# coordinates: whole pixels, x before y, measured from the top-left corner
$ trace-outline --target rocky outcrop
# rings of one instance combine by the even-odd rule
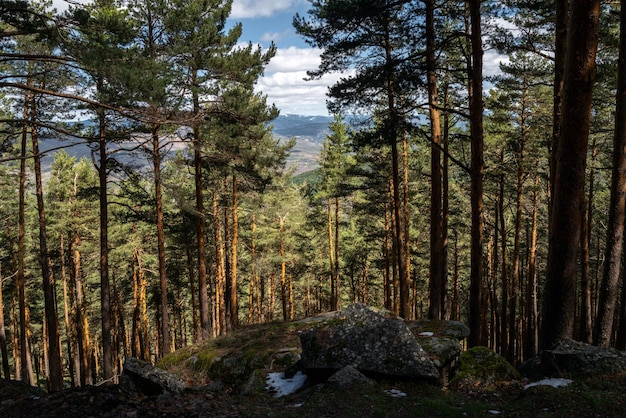
[[[552,349],[543,351],[522,366],[521,370],[524,375],[532,379],[537,379],[545,377],[562,377],[569,378],[605,375],[626,371],[626,352],[606,347],[599,347],[568,339],[562,339]]]
[[[368,375],[436,381],[440,378],[437,368],[402,319],[381,313],[358,302],[337,313],[332,317],[300,335],[302,347],[301,362],[307,374],[318,377],[326,377],[347,366],[352,366],[362,373]]]
[[[167,393],[174,394],[180,393],[184,391],[186,387],[185,383],[180,377],[153,366],[149,363],[133,358],[127,358],[124,363],[123,372],[120,381],[120,387],[124,392],[150,396],[155,396]]]

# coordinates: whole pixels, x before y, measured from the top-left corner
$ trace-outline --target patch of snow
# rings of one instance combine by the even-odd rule
[[[266,389],[273,392],[275,397],[280,397],[288,395],[295,392],[303,386],[307,378],[307,376],[301,372],[297,372],[292,378],[285,378],[283,371],[282,372],[269,373],[266,380]]]
[[[397,389],[391,389],[383,391],[393,397],[399,398],[402,397],[406,397],[407,395],[407,394]]]
[[[542,385],[546,385],[551,386],[555,388],[563,387],[568,385],[573,382],[573,380],[560,378],[547,378],[540,381],[530,383],[524,386],[524,389],[527,389],[531,387]]]
[[[498,415],[502,413],[501,411],[497,410],[489,410],[488,413],[492,415]]]
[[[418,336],[422,336],[431,337],[435,334],[432,332],[422,332],[418,334],[420,335]]]

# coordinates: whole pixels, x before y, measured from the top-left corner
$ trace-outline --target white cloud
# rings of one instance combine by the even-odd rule
[[[273,103],[285,114],[320,115],[327,115],[326,103],[328,87],[337,82],[343,75],[338,73],[328,74],[319,79],[306,81],[308,71],[317,69],[321,61],[320,57],[321,49],[290,47],[278,49],[277,53],[266,68],[266,73],[257,84],[257,90],[268,96],[268,103]]]
[[[61,13],[65,11],[69,8],[70,4],[75,4],[77,3],[82,4],[86,4],[91,2],[91,0],[68,0],[70,1],[64,0],[53,0],[52,3],[52,7],[56,9],[58,11],[57,12]]]
[[[492,76],[500,73],[500,63],[504,63],[506,64],[510,62],[508,56],[501,54],[494,50],[485,50],[483,57],[483,77]]]
[[[303,0],[234,0],[230,17],[236,19],[262,17],[268,17],[273,15],[274,13],[284,11],[304,2]]]

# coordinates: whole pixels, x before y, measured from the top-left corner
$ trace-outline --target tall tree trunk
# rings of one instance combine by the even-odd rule
[[[535,166],[535,175],[532,201],[533,201],[531,235],[530,239],[527,272],[526,302],[527,322],[525,343],[525,358],[530,358],[537,354],[538,350],[538,339],[537,284],[536,259],[537,242],[538,218],[538,197],[539,175],[538,169],[539,163],[537,159]]]
[[[332,216],[332,201],[329,197],[327,200],[327,217],[328,237],[329,259],[330,281],[330,310],[333,311],[337,310],[338,306],[338,296],[336,293],[336,282],[337,280],[335,268],[336,264],[334,259],[335,255],[334,246],[334,240]]]
[[[396,272],[398,276],[399,288],[399,305],[398,314],[403,318],[410,319],[410,279],[407,275],[406,260],[403,229],[402,202],[400,188],[400,176],[398,142],[399,115],[396,106],[395,88],[394,81],[392,74],[385,74],[386,78],[386,93],[387,107],[389,114],[385,131],[386,141],[391,147],[392,179],[392,204],[394,223],[393,236]],[[390,69],[393,60],[391,54],[392,48],[391,41],[388,31],[385,35],[385,59]]]
[[[554,81],[553,90],[553,128],[550,153],[550,190],[549,217],[552,209],[556,173],[558,149],[560,134],[563,100],[563,85],[566,59],[568,30],[569,0],[556,0],[555,33]]]
[[[194,160],[195,172],[194,176],[195,182],[196,206],[196,234],[197,246],[198,268],[198,283],[200,314],[201,333],[198,339],[203,340],[209,338],[211,330],[208,295],[206,259],[205,230],[204,203],[202,169],[202,163],[199,140],[199,131],[197,127],[194,128]]]
[[[516,199],[514,230],[514,242],[511,281],[511,295],[509,309],[509,328],[508,357],[509,361],[515,364],[516,348],[518,344],[517,338],[518,334],[518,325],[517,302],[519,297],[521,297],[520,286],[520,275],[521,239],[522,227],[524,186],[525,174],[525,147],[527,136],[528,127],[526,122],[527,118],[526,94],[528,86],[526,80],[524,80],[523,93],[521,100],[520,129],[520,134],[517,176]]]
[[[257,308],[260,310],[258,294],[258,283],[256,269],[256,215],[253,213],[251,217],[251,234],[250,257],[250,272],[249,295],[249,305],[248,320],[249,324],[254,323],[255,303],[256,301]]]
[[[39,259],[42,273],[44,298],[44,304],[46,332],[45,336],[48,348],[48,367],[49,381],[48,389],[52,392],[56,392],[63,389],[63,378],[61,354],[59,345],[60,341],[58,331],[58,320],[56,310],[53,279],[48,252],[46,232],[46,221],[43,192],[41,165],[41,158],[39,153],[38,132],[34,124],[31,128],[31,137],[34,160],[35,179],[39,224]],[[31,120],[35,120],[37,113],[35,97],[32,97],[30,109],[31,113]]]
[[[408,151],[409,147],[408,142],[408,136],[406,131],[403,132],[403,148],[402,152],[403,158],[403,205],[404,241],[404,245],[406,276],[408,278],[410,286],[411,270],[411,258],[410,229],[410,219],[409,196],[409,174]],[[412,303],[410,310],[412,319],[415,319],[417,312]],[[415,297],[411,295],[409,299],[415,301]]]
[[[611,188],[611,197],[609,209],[609,221],[607,231],[607,240],[605,260],[602,283],[600,294],[598,315],[594,332],[594,342],[599,345],[607,346],[611,339],[618,293],[619,278],[621,269],[624,235],[624,226],[626,211],[626,73],[626,0],[621,0],[620,37],[620,48],[618,66],[618,86],[616,96],[615,130],[613,152],[613,166]],[[623,293],[626,289],[622,289]]]
[[[577,257],[579,252],[580,234],[580,222],[571,222],[572,219],[580,220],[584,194],[584,186],[587,150],[593,89],[595,80],[595,60],[598,38],[599,0],[582,2],[572,2],[568,30],[566,63],[563,84],[563,101],[554,190],[550,220],[548,263],[544,297],[543,316],[540,338],[540,348],[549,348],[560,339],[571,337],[573,333],[577,276]]]
[[[440,113],[438,107],[438,90],[436,74],[435,39],[436,35],[434,22],[435,0],[426,0],[426,42],[427,46],[426,57],[431,139],[431,179],[430,234],[430,267],[429,288],[430,292],[429,319],[443,319],[445,308],[445,277],[446,273],[443,269],[443,236],[442,189],[441,144],[441,132]]]
[[[505,220],[504,195],[504,174],[501,174],[499,179],[500,187],[499,195],[497,199],[498,208],[497,209],[498,219],[495,221],[500,223],[500,242],[502,250],[501,276],[502,278],[502,307],[499,315],[500,325],[500,337],[499,352],[505,357],[507,356],[509,339],[509,313],[508,306],[512,291],[509,281],[509,274],[507,228]],[[501,155],[501,162],[505,158]]]
[[[281,297],[282,307],[283,321],[288,321],[287,291],[286,284],[286,264],[285,257],[284,234],[284,227],[285,217],[279,217],[279,238],[281,265],[281,278],[280,282],[281,286]]]
[[[20,169],[18,214],[18,268],[15,281],[17,293],[19,309],[19,337],[21,376],[22,380],[31,385],[35,385],[30,358],[29,348],[27,337],[27,323],[25,283],[25,193],[26,171],[26,148],[28,129],[28,123],[24,122],[21,140]],[[24,121],[28,120],[28,107],[29,99],[26,95],[24,106]]]
[[[335,196],[334,201],[334,239],[334,265],[333,269],[335,278],[335,288],[334,292],[336,300],[336,309],[341,309],[340,284],[339,257],[339,198]]]
[[[154,174],[155,202],[158,255],[158,263],[161,313],[160,332],[162,347],[159,354],[163,357],[167,355],[171,352],[171,347],[169,323],[166,267],[164,225],[164,220],[162,194],[161,163],[161,155],[159,135],[160,125],[155,123],[152,127],[152,158]]]
[[[237,178],[233,175],[232,182],[232,196],[233,200],[232,217],[232,229],[231,252],[231,265],[230,276],[228,279],[228,283],[230,327],[233,329],[239,325],[238,316],[237,280],[237,252],[239,228],[238,199],[239,199],[238,192]]]
[[[8,353],[6,336],[4,315],[3,290],[3,282],[1,270],[1,264],[0,267],[0,353],[2,356],[2,370],[4,374],[4,379],[9,379],[11,378],[10,374],[9,357]]]
[[[591,281],[590,257],[591,235],[593,216],[594,184],[594,175],[595,171],[593,167],[597,157],[597,146],[595,136],[592,142],[592,167],[589,177],[589,188],[588,195],[586,199],[587,203],[586,208],[582,210],[581,229],[581,254],[580,305],[580,314],[579,339],[584,342],[591,343],[593,339],[592,330],[593,325],[591,305]]]
[[[393,279],[390,272],[391,248],[389,237],[390,237],[390,229],[389,212],[385,206],[384,215],[385,213],[384,226],[384,262],[383,277],[384,299],[384,308],[391,311],[395,308],[392,300],[393,290],[392,292],[393,283]]]
[[[74,333],[70,324],[70,306],[73,306],[71,294],[68,290],[68,282],[66,262],[65,239],[63,232],[60,233],[60,250],[61,272],[63,291],[64,320],[68,357],[68,366],[70,377],[70,384],[73,389],[77,383],[75,376],[75,362],[76,354]]]
[[[482,64],[483,49],[482,45],[480,0],[469,0],[472,54],[470,73],[470,121],[471,143],[471,165],[470,169],[471,187],[470,197],[471,203],[471,260],[470,283],[469,324],[471,332],[467,343],[471,347],[485,344],[482,340],[482,326],[485,314],[482,306],[483,270],[483,179],[484,171],[483,150],[484,146],[483,135]]]
[[[222,335],[225,331],[225,303],[224,299],[225,285],[225,271],[224,248],[222,230],[222,226],[220,221],[217,190],[213,192],[213,223],[215,248],[216,252],[215,261],[216,268],[215,289],[215,302],[214,307],[215,311],[214,318],[214,335]]]
[[[112,383],[113,375],[113,355],[111,343],[111,316],[108,253],[108,208],[107,177],[108,173],[107,164],[108,158],[106,144],[106,122],[104,109],[98,109],[99,125],[99,165],[98,169],[99,181],[100,235],[100,291],[102,331],[103,365],[104,382]],[[99,92],[103,87],[103,81],[99,78],[98,83]]]

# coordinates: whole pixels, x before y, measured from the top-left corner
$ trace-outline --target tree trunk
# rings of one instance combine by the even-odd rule
[[[158,255],[160,300],[161,312],[160,333],[162,344],[160,354],[163,358],[171,352],[171,346],[169,325],[167,283],[165,250],[164,221],[162,194],[161,163],[161,154],[159,136],[160,125],[153,123],[152,130],[152,158],[154,173],[155,202]]]
[[[482,62],[483,50],[482,45],[480,0],[469,0],[472,54],[471,66],[469,70],[470,82],[469,94],[470,100],[471,165],[470,169],[471,189],[470,193],[471,207],[471,261],[470,282],[469,325],[471,332],[468,338],[468,347],[483,345],[486,341],[482,341],[482,326],[485,314],[482,306],[483,270],[483,183],[484,168],[483,153],[483,109],[482,86]]]
[[[426,53],[427,77],[431,139],[431,165],[430,250],[429,291],[430,289],[429,319],[443,319],[445,314],[445,275],[443,259],[443,253],[442,192],[441,141],[441,132],[440,115],[438,107],[438,91],[436,75],[435,39],[436,35],[434,22],[435,0],[426,0]]]
[[[626,210],[626,73],[626,0],[620,0],[622,14],[620,20],[620,49],[618,65],[618,85],[616,97],[615,129],[613,151],[613,166],[611,188],[611,197],[609,209],[609,221],[607,231],[607,240],[605,260],[602,283],[600,294],[598,315],[594,332],[594,342],[599,345],[607,346],[611,339],[618,294],[619,280],[621,269],[624,235],[624,226]]]
[[[251,234],[250,257],[250,272],[249,295],[249,305],[248,320],[249,324],[254,324],[255,302],[259,311],[260,309],[260,305],[257,290],[258,292],[258,281],[256,275],[256,216],[253,212],[251,222]]]
[[[587,203],[586,208],[582,210],[581,229],[581,252],[580,307],[580,313],[579,340],[589,343],[593,341],[591,299],[591,280],[590,257],[591,236],[593,213],[594,185],[594,169],[592,168],[589,177],[589,191],[586,199]],[[597,150],[595,136],[592,143],[592,167],[597,157]]]
[[[20,169],[18,214],[18,268],[15,281],[19,308],[19,335],[20,361],[21,371],[20,376],[22,380],[31,385],[36,385],[32,371],[32,366],[30,362],[30,354],[28,350],[27,330],[28,326],[27,323],[25,283],[25,193],[26,171],[26,148],[28,127],[27,122],[24,122],[21,140]],[[24,121],[28,120],[28,96],[26,96],[24,106]]]
[[[334,240],[332,216],[332,205],[330,197],[327,201],[327,217],[328,237],[329,259],[330,281],[330,310],[333,311],[337,310],[338,304],[338,297],[336,294],[336,273],[335,268],[336,264],[334,259],[335,255],[334,246]]]
[[[411,269],[411,265],[410,222],[409,193],[409,181],[408,144],[408,136],[405,130],[403,134],[403,149],[402,153],[403,157],[403,192],[404,240],[404,245],[406,276],[408,278],[410,287]],[[410,309],[411,315],[411,319],[415,319],[417,310],[411,305]],[[416,298],[411,295],[409,299],[414,301]]]
[[[556,173],[558,149],[561,123],[563,100],[563,84],[566,59],[568,28],[569,0],[556,0],[555,43],[554,72],[553,99],[553,128],[550,153],[550,190],[549,219],[552,208]]]
[[[106,124],[104,110],[100,108],[98,112],[99,122],[99,165],[98,169],[99,181],[100,235],[100,288],[102,332],[103,364],[103,372],[105,382],[112,383],[113,376],[113,354],[111,344],[111,316],[108,253],[108,208],[107,177],[108,173],[107,164],[108,159],[106,147]],[[103,88],[102,79],[97,82],[99,90]]]
[[[231,268],[228,280],[229,307],[230,327],[232,329],[236,328],[239,324],[238,317],[237,279],[237,252],[239,227],[238,208],[238,193],[237,180],[236,176],[233,176],[232,181],[232,195],[233,199],[232,218],[232,229],[231,252]]]
[[[209,338],[211,330],[208,295],[206,260],[205,229],[204,204],[202,170],[202,162],[200,150],[198,129],[197,126],[194,130],[195,147],[194,151],[195,181],[196,207],[196,234],[197,246],[198,268],[198,285],[199,297],[200,315],[201,333],[198,340],[203,340]]]
[[[580,220],[584,194],[584,186],[587,150],[593,89],[595,80],[595,60],[598,38],[599,0],[572,3],[568,30],[566,63],[563,84],[563,101],[553,198],[550,218],[549,247],[540,343],[541,348],[548,348],[562,338],[571,338],[573,333],[576,294],[577,272],[577,260],[580,242],[580,222],[572,222],[572,219]]]
[[[284,235],[284,227],[285,217],[279,217],[279,234],[280,246],[281,272],[281,277],[280,281],[281,287],[281,297],[282,307],[283,321],[288,321],[287,291],[286,284],[286,263],[285,258]]]
[[[516,356],[520,353],[517,351],[518,341],[518,327],[517,300],[521,297],[520,286],[520,276],[521,240],[522,227],[524,187],[525,173],[525,156],[526,152],[525,147],[528,132],[527,119],[527,109],[526,98],[528,87],[527,79],[523,79],[523,84],[521,102],[519,151],[517,173],[516,200],[514,228],[514,242],[511,281],[511,295],[509,309],[509,327],[508,358],[511,363],[516,365]]]
[[[526,303],[527,320],[526,321],[526,335],[524,339],[526,348],[524,358],[530,358],[537,354],[538,350],[538,332],[537,291],[536,254],[537,247],[538,213],[538,197],[539,175],[538,168],[539,160],[537,160],[535,166],[535,176],[533,193],[532,226],[531,228],[527,272]]]
[[[336,308],[337,310],[341,309],[340,284],[339,257],[339,198],[335,196],[334,201],[334,239],[334,265],[333,269],[335,278],[335,288],[334,292],[336,300]]]
[[[48,348],[48,368],[49,378],[48,387],[49,391],[54,392],[63,390],[63,378],[61,354],[59,345],[60,341],[58,331],[58,321],[56,309],[52,272],[50,269],[50,260],[48,254],[46,231],[46,221],[43,192],[41,165],[41,158],[39,152],[38,133],[34,124],[31,128],[31,136],[34,161],[35,179],[39,224],[39,258],[42,274],[43,282],[44,304],[46,332],[45,336]],[[36,103],[35,97],[32,97],[31,104],[31,120],[34,120],[37,114]]]
[[[504,197],[504,174],[501,174],[499,179],[500,187],[499,195],[497,199],[497,218],[496,222],[499,222],[500,228],[500,242],[502,251],[501,276],[502,307],[498,318],[500,322],[500,331],[499,352],[506,358],[508,351],[509,335],[510,329],[508,328],[509,324],[509,312],[508,307],[511,291],[511,287],[509,281],[509,275],[507,229],[505,220]],[[501,162],[505,157],[501,155]]]
[[[1,270],[1,264],[0,267],[0,353],[2,356],[2,370],[4,374],[4,379],[8,380],[11,378],[10,374],[9,357],[8,353],[6,336],[4,314],[4,308],[2,288],[2,284],[3,282]]]

